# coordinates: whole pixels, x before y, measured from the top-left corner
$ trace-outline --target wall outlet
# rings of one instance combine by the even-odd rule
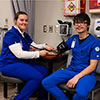
[[[43,32],[46,33],[47,31],[47,25],[44,25],[43,28]]]
[[[49,33],[53,33],[53,25],[49,25]]]

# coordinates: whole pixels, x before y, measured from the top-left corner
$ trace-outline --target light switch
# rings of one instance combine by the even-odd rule
[[[43,28],[43,32],[45,32],[46,34],[47,30],[47,25],[44,25]]]

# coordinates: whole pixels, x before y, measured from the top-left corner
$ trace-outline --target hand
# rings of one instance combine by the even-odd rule
[[[79,79],[77,76],[74,76],[73,78],[68,81],[66,85],[70,88],[75,88],[75,86],[77,83]]]
[[[56,56],[58,54],[55,52],[51,52],[53,51],[47,53],[49,54],[46,55],[51,55]]]
[[[45,48],[48,50],[54,50],[54,47],[53,46],[45,45]]]
[[[49,52],[45,50],[41,50],[40,52],[39,50],[40,56],[46,56],[48,53]]]

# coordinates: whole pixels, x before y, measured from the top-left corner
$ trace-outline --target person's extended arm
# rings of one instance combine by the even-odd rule
[[[11,45],[10,44],[9,48],[14,55],[18,58],[23,59],[28,59],[39,58],[40,56],[44,56],[48,53],[47,52],[46,50],[36,51],[33,52],[25,51],[22,50],[22,47],[20,43],[16,43]]]
[[[54,47],[50,46],[46,44],[37,44],[34,42],[32,42],[31,45],[37,48],[41,49],[46,48],[48,50],[54,50]]]
[[[37,48],[40,48],[41,49],[45,47],[45,44],[37,44],[34,42],[32,42],[31,45]]]
[[[96,68],[98,61],[99,60],[90,60],[90,65],[78,74],[71,79],[67,82],[67,86],[70,88],[74,88],[77,83],[79,79],[88,74],[94,71]]]

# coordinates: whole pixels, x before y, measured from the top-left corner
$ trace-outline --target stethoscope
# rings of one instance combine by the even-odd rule
[[[24,36],[23,38],[27,45],[28,43],[29,47],[32,47],[36,49],[37,50],[45,50],[51,52],[57,53],[57,56],[58,54],[57,50],[49,50],[45,48],[41,49],[42,48],[38,48],[30,44],[25,38]],[[54,56],[56,55],[48,54],[46,55],[49,56]]]

